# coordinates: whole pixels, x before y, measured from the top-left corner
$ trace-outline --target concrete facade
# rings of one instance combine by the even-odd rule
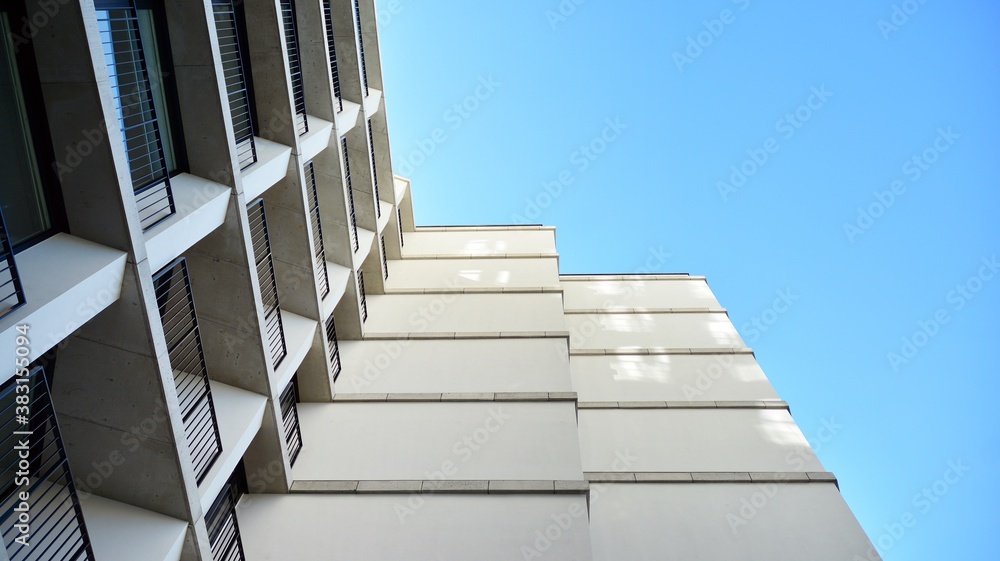
[[[30,40],[57,165],[83,140],[100,137],[60,183],[67,230],[16,253],[27,303],[0,318],[0,352],[9,363],[18,357],[17,328],[30,325],[29,361],[47,367],[54,409],[91,546],[86,555],[100,561],[401,559],[482,560],[545,559],[583,561],[733,559],[772,561],[877,559],[874,549],[806,440],[703,277],[683,275],[560,276],[555,229],[541,226],[417,227],[409,180],[392,173],[387,110],[393,92],[383,92],[376,11],[373,0],[248,0],[236,3],[253,95],[255,163],[241,167],[218,21],[219,1],[168,1],[164,13],[187,163],[169,178],[177,211],[153,227],[142,225],[99,25],[100,0],[70,0],[51,13],[28,1],[24,12],[47,22]],[[174,358],[157,274],[182,257],[186,264],[220,451],[206,471],[199,468],[190,445],[186,379],[194,376]],[[238,526],[240,547],[226,551],[212,521],[231,489],[237,489],[227,528]],[[22,549],[8,541],[0,559],[53,559],[40,549]],[[261,227],[247,208],[262,199],[270,254],[260,254]],[[295,14],[297,51],[287,49],[289,14]],[[0,383],[13,384],[13,372],[2,371]],[[331,71],[331,46],[336,51],[337,75]]]

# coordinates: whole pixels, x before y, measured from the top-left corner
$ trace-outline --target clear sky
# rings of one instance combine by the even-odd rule
[[[997,170],[1000,157],[1000,3],[968,0],[844,0],[840,2],[569,0],[457,1],[382,0],[378,10],[394,170],[413,179],[416,218],[419,225],[534,223],[555,225],[562,272],[637,272],[652,264],[654,271],[704,274],[828,470],[837,473],[846,500],[886,560],[997,560],[1000,439],[998,340],[1000,227]]]

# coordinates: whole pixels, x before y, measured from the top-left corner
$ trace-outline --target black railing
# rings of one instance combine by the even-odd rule
[[[222,445],[208,377],[207,368],[185,258],[179,258],[155,274],[153,280],[158,309],[166,340],[169,359],[173,374],[188,446],[193,462],[198,484],[202,482],[222,451]]]
[[[366,66],[363,33],[360,10],[359,0],[354,0],[354,8],[357,30],[359,53],[360,57],[362,82],[364,89],[365,97],[369,96],[369,87]]]
[[[357,252],[360,246],[357,230],[357,223],[354,200],[349,159],[348,150],[348,145],[346,137],[341,139],[344,158],[344,168],[346,184],[346,190],[348,195],[351,226],[351,238],[354,251]]]
[[[151,84],[139,31],[139,21],[133,2],[122,2],[126,7],[96,10],[104,55],[107,60],[111,87],[130,172],[131,180],[142,228],[146,230],[176,212],[169,177],[169,172],[154,104]]]
[[[313,238],[314,262],[321,299],[325,298],[330,293],[330,288],[326,262],[324,240],[322,231],[317,186],[314,165],[311,161],[306,164],[304,171],[309,201],[309,210],[310,222]]]
[[[337,104],[337,112],[343,111],[343,103],[341,86],[335,46],[335,38],[332,13],[331,0],[324,0],[323,3],[326,33],[328,45],[329,57],[333,91]]]
[[[358,289],[360,297],[360,304],[363,323],[367,320],[368,314],[366,298],[366,294],[363,271],[359,270],[357,273]]]
[[[95,559],[47,384],[44,370],[40,367],[20,369],[17,375],[0,388],[0,505],[0,527],[6,552],[5,560],[18,561],[91,561]]]
[[[296,123],[296,130],[300,136],[308,132],[308,122],[306,111],[304,88],[294,3],[292,0],[281,0],[280,4],[284,39],[288,60],[293,97]]]
[[[256,269],[259,282],[264,313],[265,334],[267,339],[273,367],[276,369],[287,353],[279,304],[277,288],[263,198],[259,198],[249,204],[247,208]]]
[[[387,262],[387,258],[385,241],[385,237],[383,234],[380,238],[381,254],[384,273],[384,278],[388,279],[389,274]]]
[[[236,150],[240,169],[245,169],[257,161],[257,157],[254,138],[254,129],[247,77],[248,72],[241,48],[237,14],[232,0],[212,0],[216,30],[218,38],[229,107],[236,144]]]
[[[402,223],[401,213],[401,209],[397,208],[397,224],[399,232],[400,246],[404,246],[403,230]]]
[[[325,325],[325,331],[329,349],[330,349],[330,358],[332,378],[335,382],[342,370],[339,351],[339,346],[334,318],[332,312],[327,319]]]
[[[16,265],[11,242],[3,217],[0,211],[0,317],[4,316],[25,303],[25,296]]]
[[[281,411],[285,441],[287,445],[290,459],[290,465],[294,464],[303,446],[302,438],[297,408],[298,397],[297,380],[293,377],[286,388],[281,395],[279,401]]]
[[[372,175],[374,195],[377,217],[381,218],[381,210],[378,181],[376,155],[375,151],[373,131],[371,119],[367,119],[367,128]]]
[[[206,524],[209,535],[213,561],[245,561],[245,556],[236,511],[236,506],[239,498],[242,494],[235,484],[231,481],[224,486],[219,495],[206,514]]]

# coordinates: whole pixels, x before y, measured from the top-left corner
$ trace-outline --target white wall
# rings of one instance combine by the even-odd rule
[[[584,471],[612,471],[619,451],[635,458],[627,471],[648,472],[780,472],[825,471],[787,410],[740,409],[642,409],[636,410],[584,409],[578,412]]]
[[[714,483],[710,484],[611,484],[592,487],[590,524],[595,561],[652,560],[663,561],[720,560],[763,561],[846,561],[867,560],[870,543],[833,483],[792,484]]]
[[[491,255],[514,254],[555,254],[555,234],[553,230],[499,230],[487,231],[453,230],[451,231],[425,231],[407,232],[404,237],[405,244],[402,249],[403,256],[426,255]]]
[[[775,400],[778,396],[753,356],[748,354],[688,355],[673,354],[669,355],[609,355],[599,356],[573,355],[570,361],[574,390],[578,392],[580,401],[720,401]]]
[[[509,561],[541,558],[547,561],[591,561],[586,498],[580,495],[400,495],[247,495],[238,506],[238,517],[248,561],[326,561],[335,559],[374,561]],[[547,533],[555,539],[538,542],[538,536]],[[555,524],[557,519],[563,522],[566,530]]]
[[[369,315],[364,327],[365,333],[404,333],[415,332],[434,333],[481,332],[566,331],[561,298],[559,293],[535,293],[531,294],[452,294],[372,295],[367,297]]]
[[[567,342],[565,338],[543,339],[468,339],[446,340],[356,341],[344,341],[339,344],[343,369],[335,385],[336,393],[541,392],[573,392],[570,379]]]
[[[722,313],[636,313],[632,314],[566,314],[566,324],[572,335],[571,348],[663,347],[668,348],[723,348],[746,347],[726,314]]]
[[[582,479],[574,402],[344,403],[329,404],[299,404],[299,412],[304,446],[293,469],[293,477],[298,480],[413,480],[436,479],[463,480],[529,480]]]
[[[603,309],[609,307],[644,308],[720,308],[719,303],[704,279],[679,280],[639,280],[621,281],[617,280],[599,281],[588,281],[562,280],[564,292],[566,309]]]
[[[557,258],[466,259],[445,259],[395,260],[390,262],[390,274],[385,286],[390,289],[449,288],[538,287],[559,287]]]

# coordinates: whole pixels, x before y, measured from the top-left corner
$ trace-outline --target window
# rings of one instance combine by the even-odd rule
[[[15,253],[66,228],[57,171],[53,165],[55,159],[48,133],[48,125],[30,41],[21,36],[21,29],[12,30],[11,25],[19,26],[24,15],[22,3],[12,2],[0,6],[0,186],[0,208],[6,221],[5,243],[10,253]],[[5,284],[9,277],[0,272],[0,284]],[[0,301],[6,302],[6,290],[1,290]],[[1,316],[5,306],[0,306]]]
[[[337,112],[343,111],[343,103],[341,86],[335,46],[335,35],[334,33],[331,0],[324,0],[323,3],[326,34],[327,38],[333,91],[337,104]]]
[[[222,452],[222,445],[207,372],[207,368],[186,263],[183,258],[179,258],[156,273],[153,277],[154,290],[165,337],[170,365],[174,373],[174,380],[189,450],[194,466],[197,483],[201,483]]]
[[[294,375],[287,387],[282,393],[279,400],[280,407],[284,432],[284,438],[288,449],[290,460],[290,466],[294,464],[303,446],[302,438],[297,408],[297,404],[299,400],[297,383],[297,379]]]
[[[314,264],[320,293],[320,298],[324,299],[330,292],[329,279],[326,262],[324,242],[321,224],[317,185],[313,162],[309,161],[306,165],[304,170],[309,208],[310,223],[313,239]]]
[[[360,304],[362,319],[364,323],[367,319],[368,315],[366,298],[366,294],[363,271],[358,270],[357,274],[358,288],[360,299]]]
[[[374,144],[373,129],[370,117],[367,121],[367,131],[369,143],[369,149],[372,173],[373,187],[377,217],[381,217],[381,212],[379,191],[376,156],[375,151]]]
[[[385,241],[385,237],[383,234],[380,238],[381,251],[383,270],[384,268],[384,278],[388,279],[389,274],[387,262],[387,258]]]
[[[342,148],[344,160],[344,169],[346,184],[346,189],[348,197],[351,226],[351,238],[354,251],[357,252],[360,248],[357,230],[357,223],[354,200],[349,159],[347,139],[346,137],[342,139]]]
[[[251,237],[264,314],[264,328],[272,360],[272,366],[276,369],[287,354],[277,288],[263,198],[251,202],[247,207]]]
[[[0,478],[0,500],[4,506],[0,514],[0,528],[6,553],[3,558],[18,561],[48,560],[57,561],[92,561],[94,556],[49,391],[44,368],[34,367],[24,371],[0,387],[0,438],[4,443],[0,456],[2,467]],[[26,538],[17,527],[22,493],[28,493],[30,500],[22,502],[30,506],[30,537],[27,546],[17,540]]]
[[[339,347],[334,318],[334,314],[331,313],[325,323],[325,329],[326,337],[330,351],[330,358],[332,378],[335,382],[341,371],[341,365],[339,351]]]
[[[363,34],[361,18],[359,0],[354,0],[354,11],[356,22],[361,71],[362,82],[364,89],[365,97],[369,96],[369,87],[366,67]]]
[[[205,518],[212,554],[213,561],[245,561],[245,556],[236,511],[236,507],[240,499],[247,491],[245,469],[241,461],[206,514]]]
[[[281,0],[280,5],[286,51],[288,59],[293,97],[297,132],[300,136],[308,133],[308,121],[306,113],[305,97],[299,46],[295,8],[293,0]]]
[[[246,49],[245,26],[242,14],[237,12],[233,0],[212,0],[212,4],[229,106],[235,138],[237,157],[241,169],[245,169],[257,161],[254,137],[256,128],[252,102],[251,101],[252,91],[250,82],[249,57]]]
[[[170,69],[172,65],[162,3],[147,0],[98,0],[96,4],[98,22],[120,129],[124,143],[142,228],[147,229],[175,212],[169,177],[186,165],[181,137],[176,89]]]

